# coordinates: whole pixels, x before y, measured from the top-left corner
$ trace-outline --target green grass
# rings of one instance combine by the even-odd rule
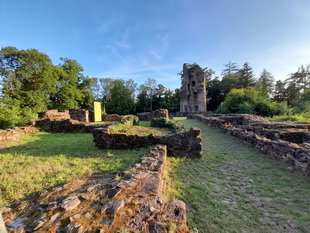
[[[24,137],[20,143],[11,143],[10,147],[0,149],[0,206],[4,206],[16,200],[27,197],[26,196],[63,183],[84,175],[89,175],[94,172],[105,172],[111,174],[115,174],[124,170],[131,166],[142,156],[147,152],[147,149],[131,150],[101,150],[96,148],[93,142],[93,138],[91,134],[64,134],[60,133],[56,134],[40,133]]]
[[[161,136],[173,133],[172,130],[164,128],[162,128],[150,127],[150,121],[140,121],[139,124],[139,126],[135,126],[127,127],[127,126],[123,124],[119,124],[113,127],[113,132],[116,133],[125,133],[134,135],[136,134],[140,136],[146,136],[150,134],[152,134],[156,136]]]
[[[310,117],[307,117],[303,115],[301,115],[295,114],[297,115],[285,116],[277,116],[266,118],[268,120],[272,122],[310,122]]]
[[[309,194],[310,186],[309,178],[303,176],[289,167],[241,143],[233,137],[226,135],[215,129],[195,120],[186,120],[182,122],[187,129],[194,126],[202,129],[203,155],[202,159],[169,158],[170,166],[169,176],[172,181],[167,192],[169,198],[183,200],[187,206],[189,228],[196,228],[201,232],[310,232],[310,198]]]
[[[108,124],[115,123],[116,124],[120,122],[118,121],[101,121],[99,122],[91,122],[91,124],[96,124],[94,125],[99,124]]]

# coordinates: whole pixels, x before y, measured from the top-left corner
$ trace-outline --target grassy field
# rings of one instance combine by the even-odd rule
[[[169,198],[183,200],[187,206],[189,228],[196,228],[201,232],[299,232],[310,232],[310,185],[309,178],[304,177],[290,167],[279,162],[241,143],[234,138],[195,120],[187,120],[182,122],[187,129],[194,126],[202,129],[203,157],[199,159],[169,158],[170,166],[169,174],[171,181],[167,194]]]
[[[54,134],[40,133],[24,137],[21,142],[12,144],[6,148],[0,148],[0,206],[4,206],[12,203],[12,201],[24,198],[29,195],[66,182],[78,177],[96,172],[105,172],[110,174],[114,174],[122,171],[131,166],[142,156],[146,153],[147,149],[131,150],[101,150],[96,148],[93,142],[93,138],[91,134],[64,134],[60,133]]]

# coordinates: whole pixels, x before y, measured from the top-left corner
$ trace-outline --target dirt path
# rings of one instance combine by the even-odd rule
[[[201,232],[310,232],[310,179],[295,171],[288,165],[282,164],[274,159],[269,157],[242,143],[234,138],[224,134],[217,130],[195,120],[187,120],[182,123],[187,128],[195,126],[201,128],[203,137],[203,158],[199,160],[179,159],[170,158],[171,164],[170,176],[173,181],[169,192],[170,196],[183,199],[187,204],[190,229],[195,227]]]

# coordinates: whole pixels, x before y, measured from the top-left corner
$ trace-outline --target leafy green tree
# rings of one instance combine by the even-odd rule
[[[8,98],[5,99],[12,98],[18,101],[20,108],[29,108],[34,113],[46,110],[50,103],[49,97],[51,93],[54,93],[56,89],[57,77],[54,73],[52,62],[48,56],[34,49],[24,50],[19,50],[14,47],[5,47],[0,50],[0,74],[2,78],[2,94]]]
[[[95,80],[87,77],[83,75],[83,67],[75,60],[70,59],[66,58],[61,58],[62,64],[55,68],[57,71],[58,81],[57,86],[56,93],[52,94],[50,98],[52,102],[51,108],[62,110],[73,108],[91,108],[93,103],[94,99],[91,88],[95,84]]]
[[[136,112],[140,113],[141,112],[149,112],[150,110],[150,100],[146,91],[144,90],[140,90],[140,92],[137,96],[136,111]]]
[[[208,111],[215,111],[224,99],[225,98],[224,91],[223,93],[221,82],[218,77],[215,77],[215,78],[211,80],[208,82],[207,97],[207,107]]]
[[[246,113],[255,114],[263,116],[268,116],[273,117],[271,116],[283,114],[285,109],[283,104],[271,101],[271,99],[265,96],[261,95],[260,91],[253,89],[232,89],[227,95],[221,107],[218,111],[224,113]]]
[[[111,113],[116,114],[125,115],[129,114],[133,112],[134,105],[134,101],[132,98],[132,92],[133,91],[128,88],[123,80],[115,80],[111,83],[112,87],[110,90],[110,100],[107,104],[106,109],[107,113]]]

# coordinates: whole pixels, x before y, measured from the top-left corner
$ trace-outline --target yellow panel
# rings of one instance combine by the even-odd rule
[[[94,120],[95,122],[102,121],[101,114],[101,103],[99,102],[94,102]]]

